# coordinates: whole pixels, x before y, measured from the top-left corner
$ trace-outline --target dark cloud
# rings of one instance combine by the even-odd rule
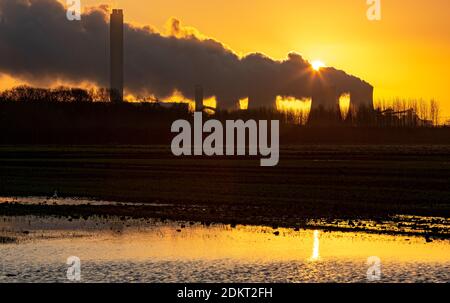
[[[184,30],[178,20],[173,19],[170,26],[173,36],[164,36],[147,28],[136,28],[126,23],[124,32],[125,38],[125,84],[127,91],[137,95],[153,94],[161,98],[170,96],[174,90],[181,91],[187,98],[193,98],[194,84],[203,84],[207,96],[215,95],[221,107],[231,107],[237,100],[251,96],[252,101],[261,105],[270,105],[275,95],[288,95],[299,98],[312,96],[312,84],[318,76],[312,70],[310,64],[297,54],[290,54],[286,60],[280,61],[273,60],[261,54],[252,54],[241,58],[215,40],[198,38],[193,30]],[[76,82],[89,81],[101,86],[107,86],[108,72],[109,20],[107,8],[103,6],[85,13],[80,21],[67,21],[64,7],[55,0],[0,0],[0,71],[31,82],[40,84],[51,83],[57,80]],[[353,91],[370,85],[357,78],[332,68],[326,68],[321,71],[321,81],[326,81],[335,87],[340,93]]]

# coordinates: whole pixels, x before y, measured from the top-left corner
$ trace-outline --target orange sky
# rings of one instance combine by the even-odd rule
[[[366,0],[218,0],[111,0],[82,0],[83,6],[106,4],[125,9],[125,21],[143,25],[151,25],[162,31],[167,20],[171,17],[179,18],[185,25],[195,27],[202,33],[225,44],[239,54],[246,54],[250,52],[261,52],[275,59],[283,59],[291,50],[300,53],[308,60],[320,59],[328,65],[341,69],[364,79],[375,86],[375,99],[396,97],[436,99],[440,102],[444,118],[450,120],[450,55],[450,0],[415,1],[411,0],[382,0],[382,21],[370,22],[366,16],[367,7]]]

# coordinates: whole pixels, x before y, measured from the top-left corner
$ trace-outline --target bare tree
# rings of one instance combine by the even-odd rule
[[[433,100],[430,100],[430,117],[432,121],[434,126],[438,126],[439,124],[439,119],[440,111],[439,104],[435,99],[431,99]]]

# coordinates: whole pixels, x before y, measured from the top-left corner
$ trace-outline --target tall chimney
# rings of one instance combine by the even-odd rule
[[[123,73],[124,66],[123,35],[123,11],[120,9],[114,9],[110,17],[110,100],[113,102],[123,102],[123,85],[124,80]]]
[[[195,111],[198,112],[202,111],[203,110],[204,102],[203,104],[204,99],[204,95],[203,88],[201,85],[196,85],[195,88]]]

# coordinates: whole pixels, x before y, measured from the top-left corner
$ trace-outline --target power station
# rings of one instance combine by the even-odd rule
[[[110,98],[111,102],[123,102],[124,73],[124,50],[123,11],[120,9],[113,9],[112,13],[110,17]]]
[[[352,122],[360,113],[373,114],[374,110],[373,99],[373,86],[359,79],[350,78],[346,76],[341,76],[340,80],[345,79],[348,81],[340,81],[339,84],[330,81],[317,74],[312,79],[310,91],[312,103],[308,121],[308,125],[331,126],[344,122],[343,118],[340,111],[339,99],[341,95],[345,93],[350,95],[350,108],[346,120]],[[124,18],[122,9],[113,9],[110,19],[110,98],[111,102],[123,102],[124,80]],[[283,95],[282,91],[277,91],[268,92],[258,87],[248,92],[248,97],[249,101],[248,108],[252,109],[265,108],[276,109],[276,95]],[[204,87],[200,85],[196,85],[194,94],[195,106],[195,111],[202,111],[206,109],[216,110],[204,105]],[[237,107],[238,102],[235,102]],[[219,102],[219,107],[222,107]]]

